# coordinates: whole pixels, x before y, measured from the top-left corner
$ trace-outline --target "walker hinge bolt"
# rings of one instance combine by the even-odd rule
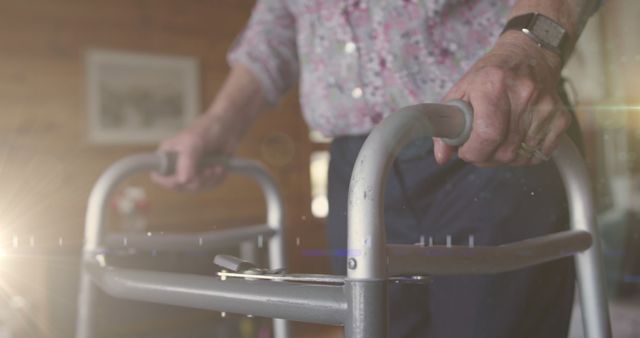
[[[352,270],[356,269],[357,265],[357,262],[355,258],[349,258],[347,263],[348,269]]]

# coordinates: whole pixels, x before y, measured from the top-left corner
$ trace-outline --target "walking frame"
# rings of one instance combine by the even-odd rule
[[[406,107],[388,117],[372,131],[361,150],[354,167],[349,189],[347,276],[307,275],[290,275],[272,270],[284,267],[285,261],[283,215],[283,204],[275,183],[260,165],[249,160],[232,159],[226,164],[230,171],[249,176],[258,181],[266,198],[267,216],[266,224],[189,235],[167,234],[162,236],[132,235],[104,234],[104,228],[107,202],[116,185],[131,174],[152,170],[165,174],[173,173],[176,158],[168,154],[142,154],[125,158],[113,164],[99,179],[91,192],[86,218],[76,333],[76,338],[91,338],[95,329],[95,296],[99,289],[114,297],[195,308],[274,318],[274,334],[276,338],[290,338],[289,320],[344,326],[345,338],[386,338],[388,325],[387,285],[392,279],[396,282],[422,282],[430,275],[485,274],[509,271],[569,256],[575,256],[579,292],[585,338],[611,338],[611,332],[591,190],[585,165],[575,145],[565,136],[552,157],[562,177],[567,195],[571,221],[571,230],[497,246],[435,246],[386,244],[383,220],[383,199],[387,173],[398,151],[410,141],[423,137],[441,137],[451,144],[459,145],[465,142],[472,128],[472,109],[463,101],[453,101],[448,104],[423,104]],[[184,251],[207,250],[258,239],[268,238],[270,270],[261,270],[234,258],[225,262],[235,271],[216,277],[119,268],[108,265],[107,249],[121,246],[123,239],[128,247],[137,249]],[[219,257],[224,265],[226,257]]]

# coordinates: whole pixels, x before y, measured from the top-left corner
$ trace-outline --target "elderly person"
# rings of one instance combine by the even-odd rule
[[[158,182],[173,189],[194,190],[217,184],[223,176],[223,167],[198,168],[196,164],[205,153],[231,153],[245,130],[258,115],[273,104],[299,80],[301,107],[309,127],[332,137],[329,188],[330,212],[327,221],[328,239],[333,249],[346,249],[346,205],[351,169],[365,137],[381,119],[410,104],[461,99],[471,103],[475,112],[473,131],[468,141],[457,149],[437,139],[417,141],[402,150],[391,171],[384,204],[389,243],[414,243],[429,237],[440,243],[448,236],[455,241],[465,241],[472,235],[477,245],[496,245],[562,230],[567,223],[566,204],[558,172],[546,161],[569,126],[572,118],[559,87],[561,69],[589,16],[598,8],[596,0],[258,0],[249,22],[228,55],[232,70],[209,109],[183,132],[161,144],[160,150],[180,153],[175,176],[154,178]],[[492,338],[535,337],[566,337],[574,285],[572,261],[568,259],[518,271],[490,276],[435,277],[429,285],[393,285],[390,289],[391,337],[488,337]],[[345,272],[344,256],[332,256],[337,274]]]

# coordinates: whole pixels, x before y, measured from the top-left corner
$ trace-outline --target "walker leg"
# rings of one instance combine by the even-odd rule
[[[291,337],[290,330],[290,326],[288,321],[283,319],[273,319],[273,323],[274,337],[277,338],[287,338]]]
[[[347,312],[348,317],[345,322],[345,338],[387,338],[388,320],[387,280],[359,281],[347,281],[345,285],[345,290],[350,311]]]
[[[94,315],[95,307],[94,307],[96,292],[96,287],[93,283],[89,274],[85,269],[81,267],[81,277],[79,287],[76,328],[76,338],[93,338],[95,331],[95,313]]]
[[[276,228],[279,232],[269,240],[269,265],[271,269],[276,269],[286,267],[285,256],[285,244],[283,239],[284,233],[281,220],[281,216],[274,222],[269,224],[277,224]],[[288,338],[292,337],[289,322],[283,319],[279,319],[273,318],[273,326],[274,338]]]

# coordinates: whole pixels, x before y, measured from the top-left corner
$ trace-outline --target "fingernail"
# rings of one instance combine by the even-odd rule
[[[433,141],[434,145],[434,155],[437,162],[440,162],[443,156],[442,151],[440,140],[436,138],[435,137]]]
[[[435,152],[435,155],[437,163],[442,164],[444,160],[444,156],[443,152],[441,148],[437,148]]]

